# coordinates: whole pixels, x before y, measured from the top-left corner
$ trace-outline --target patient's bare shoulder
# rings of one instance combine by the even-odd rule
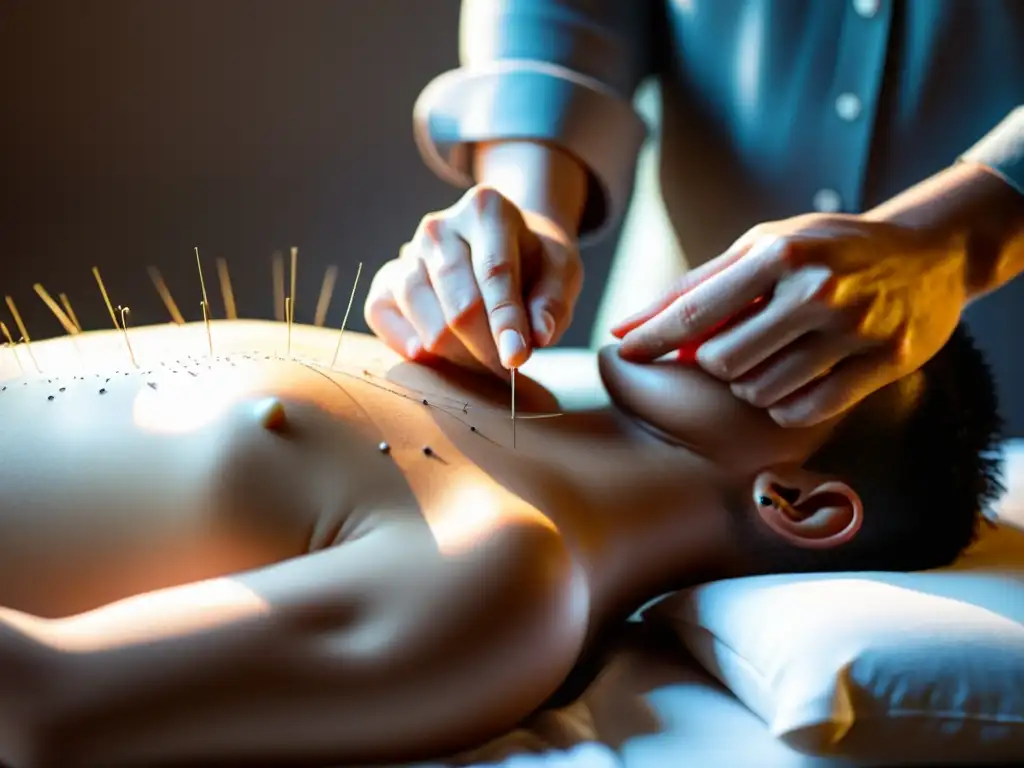
[[[510,506],[488,510],[481,497],[472,492],[462,498],[460,510],[450,506],[442,524],[417,525],[405,520],[373,529],[366,537],[339,546],[339,557],[349,548],[354,558],[360,546],[380,578],[359,599],[369,608],[347,636],[378,681],[395,680],[384,688],[395,693],[395,699],[380,702],[383,708],[416,707],[418,733],[412,738],[433,754],[478,743],[514,726],[546,701],[562,683],[579,658],[588,631],[589,597],[585,574],[558,530],[534,515]],[[388,735],[382,729],[367,741],[379,745]]]

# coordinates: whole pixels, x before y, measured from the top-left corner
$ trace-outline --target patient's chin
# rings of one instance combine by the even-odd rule
[[[682,438],[677,423],[682,404],[700,406],[701,396],[691,391],[688,380],[696,374],[673,362],[636,363],[628,361],[619,356],[617,346],[612,345],[601,349],[598,356],[601,379],[614,405],[631,416],[660,437],[679,442]],[[698,376],[704,378],[703,374],[696,372]]]

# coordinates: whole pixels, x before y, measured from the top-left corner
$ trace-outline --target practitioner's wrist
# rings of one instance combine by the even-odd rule
[[[1024,197],[992,170],[978,163],[962,162],[908,190],[864,214],[866,219],[897,224],[920,232],[931,242],[940,243],[951,256],[962,259],[965,295],[971,300],[997,288],[1024,270]]]
[[[568,153],[552,145],[528,140],[483,142],[475,147],[474,174],[477,183],[486,184],[495,188],[520,208],[528,220],[532,217],[549,222],[563,232],[574,242],[578,239],[580,222],[587,194],[587,174],[582,164]]]

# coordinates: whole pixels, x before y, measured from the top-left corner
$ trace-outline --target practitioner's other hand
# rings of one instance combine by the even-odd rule
[[[755,227],[737,241],[726,253],[689,273],[663,297],[612,330],[622,340],[620,355],[633,361],[649,361],[699,340],[696,362],[709,373],[729,383],[735,396],[764,409],[783,426],[810,426],[846,411],[871,393],[920,367],[943,346],[955,329],[967,296],[964,244],[923,230],[846,215],[805,215]],[[730,322],[760,298],[764,308]]]
[[[388,262],[376,273],[365,306],[365,319],[372,330],[392,349],[409,360],[427,362],[432,358],[442,358],[463,366],[486,369],[505,377],[509,368],[521,366],[535,348],[554,344],[569,325],[582,285],[582,266],[575,238],[548,218],[534,213],[525,213],[492,187],[477,185],[450,209],[424,217],[411,241],[402,248],[398,258]]]

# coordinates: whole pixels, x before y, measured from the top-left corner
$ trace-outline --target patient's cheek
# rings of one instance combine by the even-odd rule
[[[618,407],[668,435],[698,453],[729,469],[742,472],[759,470],[778,462],[802,462],[818,442],[813,430],[784,429],[775,424],[765,412],[737,399],[726,385],[696,367],[683,365],[674,361],[640,364],[623,360],[614,346],[601,349],[599,360],[602,379],[612,400]]]

